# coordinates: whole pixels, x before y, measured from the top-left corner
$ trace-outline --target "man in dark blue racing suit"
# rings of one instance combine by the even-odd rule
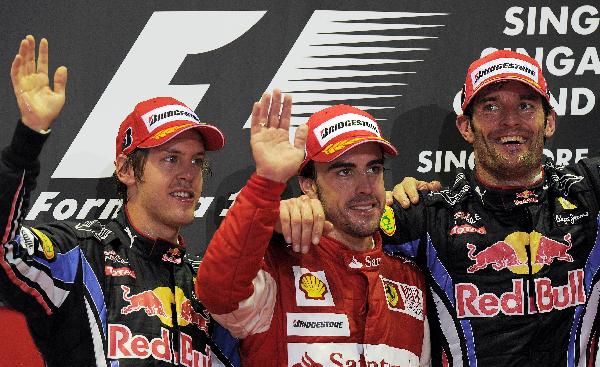
[[[572,166],[556,167],[549,162],[542,165],[542,152],[545,139],[554,133],[556,115],[550,104],[550,95],[540,67],[534,59],[514,52],[500,50],[474,62],[469,68],[463,92],[462,115],[457,117],[456,125],[462,135],[474,148],[475,170],[458,170],[455,181],[449,188],[421,195],[419,203],[405,210],[396,201],[381,220],[385,250],[414,256],[428,275],[430,290],[429,317],[432,330],[432,358],[435,365],[466,366],[590,366],[596,363],[598,344],[597,312],[599,299],[600,236],[598,232],[600,185],[600,159],[585,159]],[[395,198],[405,202],[409,189],[406,180],[395,188]]]
[[[11,74],[15,93],[21,113],[11,144],[2,151],[0,162],[0,185],[3,189],[0,204],[1,241],[0,252],[0,292],[11,306],[25,314],[32,336],[48,366],[213,366],[230,365],[210,336],[219,333],[228,344],[232,339],[219,331],[208,313],[194,295],[194,282],[198,261],[185,253],[185,245],[178,231],[193,220],[195,207],[201,193],[206,151],[218,150],[224,146],[224,137],[217,127],[199,122],[193,110],[173,98],[161,97],[139,103],[121,125],[116,142],[116,176],[125,202],[115,219],[104,225],[95,220],[77,223],[59,223],[29,227],[21,226],[39,170],[39,156],[52,124],[64,105],[67,71],[65,67],[58,68],[54,76],[54,86],[50,89],[48,78],[48,45],[46,39],[41,40],[37,65],[35,58],[35,39],[28,35],[21,43],[19,52],[12,64]],[[231,347],[227,354],[235,355],[236,349]]]

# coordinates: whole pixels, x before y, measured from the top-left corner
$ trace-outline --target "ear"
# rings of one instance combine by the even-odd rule
[[[129,188],[128,189],[136,184],[136,181],[132,165],[126,165],[127,157],[121,153],[115,160],[115,170],[117,178],[125,185]]]
[[[298,176],[298,180],[300,185],[300,187],[303,193],[308,196],[312,199],[316,199],[318,198],[317,193],[317,188],[315,180],[305,177]]]
[[[554,110],[551,110],[546,119],[544,130],[544,134],[545,138],[549,138],[552,137],[555,131],[556,113]]]
[[[472,144],[474,140],[474,134],[471,125],[472,122],[470,118],[464,115],[459,115],[456,119],[456,126],[460,133],[466,141]]]

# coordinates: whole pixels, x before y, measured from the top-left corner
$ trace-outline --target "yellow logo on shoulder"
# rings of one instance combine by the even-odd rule
[[[391,207],[386,205],[382,216],[380,220],[380,228],[386,235],[391,236],[396,232],[396,226],[393,209]]]
[[[559,197],[558,200],[561,205],[564,208],[562,209],[569,210],[576,209],[577,207],[566,199],[562,197]]]
[[[30,228],[42,242],[42,249],[45,257],[49,260],[53,259],[55,256],[54,247],[51,241],[45,234],[38,230],[34,228]]]

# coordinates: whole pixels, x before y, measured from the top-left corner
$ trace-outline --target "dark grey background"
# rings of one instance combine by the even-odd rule
[[[184,232],[192,252],[202,252],[220,220],[220,212],[229,206],[229,195],[239,190],[253,170],[248,141],[248,130],[242,128],[253,104],[267,88],[315,10],[441,13],[445,15],[407,19],[406,23],[444,26],[431,28],[376,31],[365,34],[408,35],[418,34],[433,37],[425,40],[397,42],[397,47],[425,47],[429,50],[414,51],[402,56],[423,60],[417,63],[397,65],[398,69],[414,73],[387,77],[387,81],[406,83],[400,86],[373,88],[369,93],[403,96],[371,102],[372,105],[394,105],[392,109],[369,111],[379,118],[386,118],[381,123],[385,134],[400,149],[400,156],[388,164],[392,170],[386,179],[389,186],[407,175],[448,181],[450,176],[442,172],[417,172],[421,151],[471,151],[455,130],[452,101],[463,83],[467,66],[487,48],[524,48],[533,56],[537,48],[543,48],[545,56],[555,47],[566,46],[574,52],[569,58],[561,54],[556,60],[571,59],[576,65],[565,77],[548,74],[545,57],[542,65],[551,89],[556,96],[562,88],[587,88],[597,95],[600,90],[600,61],[596,60],[595,69],[576,76],[575,71],[587,47],[596,48],[600,43],[600,28],[588,35],[578,35],[569,24],[566,34],[560,34],[550,25],[547,34],[538,34],[541,6],[536,6],[536,34],[504,35],[505,27],[514,28],[504,19],[508,8],[515,6],[524,7],[526,14],[531,3],[527,1],[321,1],[194,1],[48,2],[24,0],[4,2],[0,18],[2,33],[0,40],[0,113],[4,126],[0,135],[0,146],[8,144],[18,114],[9,77],[10,65],[22,38],[28,34],[49,38],[51,70],[62,64],[69,68],[66,105],[54,128],[41,159],[42,169],[37,189],[32,194],[32,204],[43,191],[61,191],[53,204],[70,197],[78,200],[80,206],[88,198],[113,198],[111,179],[50,179],[51,175],[153,13],[159,11],[230,11],[263,10],[267,13],[245,34],[223,47],[206,53],[186,56],[170,84],[211,84],[196,110],[201,118],[222,128],[229,142],[224,149],[210,156],[214,175],[206,181],[203,196],[216,197],[205,216],[197,219]],[[559,119],[556,137],[547,142],[547,148],[554,152],[558,149],[588,149],[590,156],[598,153],[600,109],[596,105],[591,112],[582,116],[572,116],[569,107]],[[587,4],[600,11],[599,4],[565,0],[543,2],[558,18],[563,10],[570,19],[574,9]],[[218,37],[211,30],[198,24],[198,37]],[[49,211],[36,217],[35,222],[55,220]],[[597,23],[600,15],[585,13],[582,19]],[[373,65],[364,70],[392,70],[388,67]],[[362,105],[363,100],[331,101]],[[112,143],[104,152],[111,157],[115,154]],[[94,219],[99,213],[93,210],[85,219]],[[381,81],[381,78],[365,78],[364,81]],[[114,120],[121,121],[125,116],[115,115]],[[293,183],[290,195],[298,192]],[[527,23],[527,15],[518,17]]]

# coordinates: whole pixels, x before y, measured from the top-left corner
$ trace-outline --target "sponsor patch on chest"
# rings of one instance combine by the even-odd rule
[[[296,293],[296,302],[298,306],[335,306],[330,287],[325,274],[324,270],[316,271],[311,271],[305,268],[298,266],[293,266],[293,269]]]

